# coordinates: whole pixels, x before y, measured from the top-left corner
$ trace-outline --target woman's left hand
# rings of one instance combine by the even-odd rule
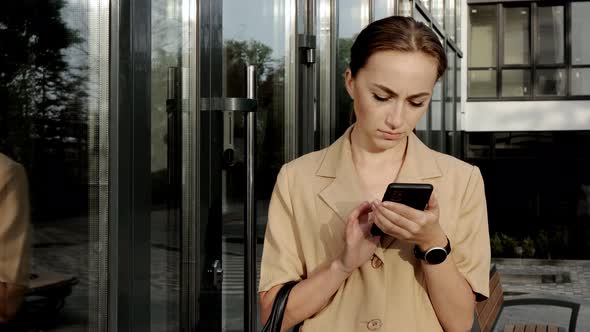
[[[382,202],[376,201],[372,202],[373,216],[374,223],[385,233],[393,237],[412,243],[416,244],[423,250],[436,246],[445,246],[447,241],[446,236],[439,223],[439,209],[438,202],[434,194],[431,194],[427,208],[423,211],[417,210],[403,204],[388,201]]]

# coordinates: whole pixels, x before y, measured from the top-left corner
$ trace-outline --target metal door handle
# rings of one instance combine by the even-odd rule
[[[246,220],[244,250],[245,248],[245,296],[244,300],[246,317],[244,330],[253,332],[257,329],[256,296],[256,212],[255,185],[255,150],[256,128],[256,112],[248,112],[246,115],[246,166],[247,172],[245,220]],[[256,68],[253,64],[246,67],[247,89],[246,97],[250,100],[256,100]]]

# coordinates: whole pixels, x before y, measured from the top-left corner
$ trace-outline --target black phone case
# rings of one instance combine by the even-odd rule
[[[393,183],[389,184],[382,200],[383,201],[388,201],[400,203],[418,210],[423,210],[425,209],[433,190],[433,186],[429,184],[399,183]],[[383,231],[374,223],[371,228],[371,235],[384,235]]]

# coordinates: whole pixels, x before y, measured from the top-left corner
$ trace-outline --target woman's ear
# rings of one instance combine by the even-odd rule
[[[352,73],[349,67],[347,69],[345,72],[345,85],[348,93],[351,99],[353,100],[355,99],[354,92],[354,78],[352,77]]]

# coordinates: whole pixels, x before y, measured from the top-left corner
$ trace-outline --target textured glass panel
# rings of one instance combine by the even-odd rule
[[[457,0],[445,0],[445,24],[444,28],[447,35],[447,36],[453,40],[455,40],[456,29],[455,24],[456,17],[455,2]]]
[[[590,32],[590,20],[587,19],[590,17],[590,2],[571,2],[571,30],[572,64],[576,65],[579,64],[590,64],[590,43],[588,43],[588,32]]]
[[[97,331],[106,329],[108,292],[109,176],[109,0],[86,1],[64,0],[60,1],[25,1],[3,2],[0,11],[0,152],[23,166],[28,183],[18,181],[29,192],[8,205],[0,204],[0,242],[1,310],[22,300],[20,295],[3,292],[5,284],[28,283],[27,302],[19,328],[12,329],[0,326],[1,331],[36,331],[40,330],[65,331]],[[13,187],[5,184],[17,178],[6,178],[8,166],[0,157],[0,203],[5,203]],[[10,242],[26,236],[29,220],[32,251],[22,250]],[[17,201],[20,206],[30,205],[30,210],[9,218],[7,212]],[[26,271],[18,272],[17,266],[5,262],[5,255],[24,264]],[[49,309],[42,314],[31,312],[44,303]],[[38,296],[44,289],[49,297]]]
[[[496,5],[491,6],[470,6],[470,24],[469,59],[469,67],[495,67],[497,63],[497,22]]]
[[[433,95],[431,101],[431,144],[431,148],[441,151],[442,149],[442,137],[441,135],[444,129],[442,121],[443,111],[443,99],[442,101],[443,93],[443,87],[442,80],[439,80],[436,84],[433,91]]]
[[[536,74],[535,81],[536,79],[535,95],[540,96],[565,96],[565,91],[566,73],[564,69],[537,69]]]
[[[470,70],[468,77],[468,93],[469,97],[497,97],[496,84],[496,70]]]
[[[453,124],[455,115],[454,111],[455,91],[455,52],[449,50],[447,53],[448,64],[448,68],[445,74],[446,84],[446,94],[445,101],[446,99],[445,114],[445,130],[454,130]]]
[[[530,70],[522,70],[502,70],[502,97],[522,97],[530,95],[530,89],[531,91],[530,82]]]
[[[341,0],[339,3],[338,12],[339,18],[337,43],[338,43],[335,78],[336,76],[336,121],[335,136],[338,137],[351,125],[351,116],[353,113],[352,101],[345,87],[344,74],[350,63],[350,49],[355,38],[365,25],[369,24],[368,20],[369,0],[360,1],[356,0]]]
[[[412,0],[399,0],[398,3],[399,5],[398,12],[397,14],[401,16],[412,16]]]
[[[530,35],[529,18],[529,7],[504,7],[504,64],[530,64],[530,46],[529,39]]]
[[[565,38],[564,11],[563,6],[538,7],[538,33],[537,37],[538,53],[538,64],[558,64],[564,62]]]
[[[461,45],[462,39],[462,17],[463,13],[462,8],[462,2],[459,0],[457,0],[456,7],[456,43],[457,45]],[[463,49],[463,46],[460,46],[461,49]]]
[[[374,0],[374,20],[376,20],[394,15],[395,14],[394,9],[395,11],[395,0]]]
[[[444,17],[443,6],[444,0],[431,0],[432,2],[431,14],[436,22],[441,26],[444,24]]]
[[[419,22],[421,22],[428,26],[430,26],[430,22],[429,21],[419,10],[415,10],[414,13],[414,19]]]
[[[571,72],[571,91],[572,95],[590,95],[590,68],[573,68]]]
[[[255,154],[256,182],[257,238],[262,238],[266,227],[268,206],[278,171],[285,161],[286,131],[292,124],[286,111],[285,98],[290,91],[286,88],[289,73],[287,61],[289,54],[285,46],[289,41],[288,29],[289,9],[284,0],[260,0],[256,1],[224,0],[222,8],[223,68],[212,68],[217,71],[222,69],[223,95],[227,97],[243,97],[246,93],[246,83],[245,70],[247,64],[256,64],[257,98],[259,102],[256,123],[256,143],[258,147]],[[246,200],[245,186],[247,182],[245,170],[247,131],[243,113],[233,112],[224,112],[221,129],[211,134],[224,145],[217,153],[234,152],[234,162],[222,161],[220,199],[222,218],[222,255],[222,263],[224,274],[222,282],[222,331],[242,331],[247,314],[244,310],[244,241],[245,226],[244,211]],[[257,272],[259,270],[262,247],[260,242],[257,247]],[[359,30],[340,24],[341,28],[351,35]],[[219,82],[212,82],[211,86],[218,86]]]

